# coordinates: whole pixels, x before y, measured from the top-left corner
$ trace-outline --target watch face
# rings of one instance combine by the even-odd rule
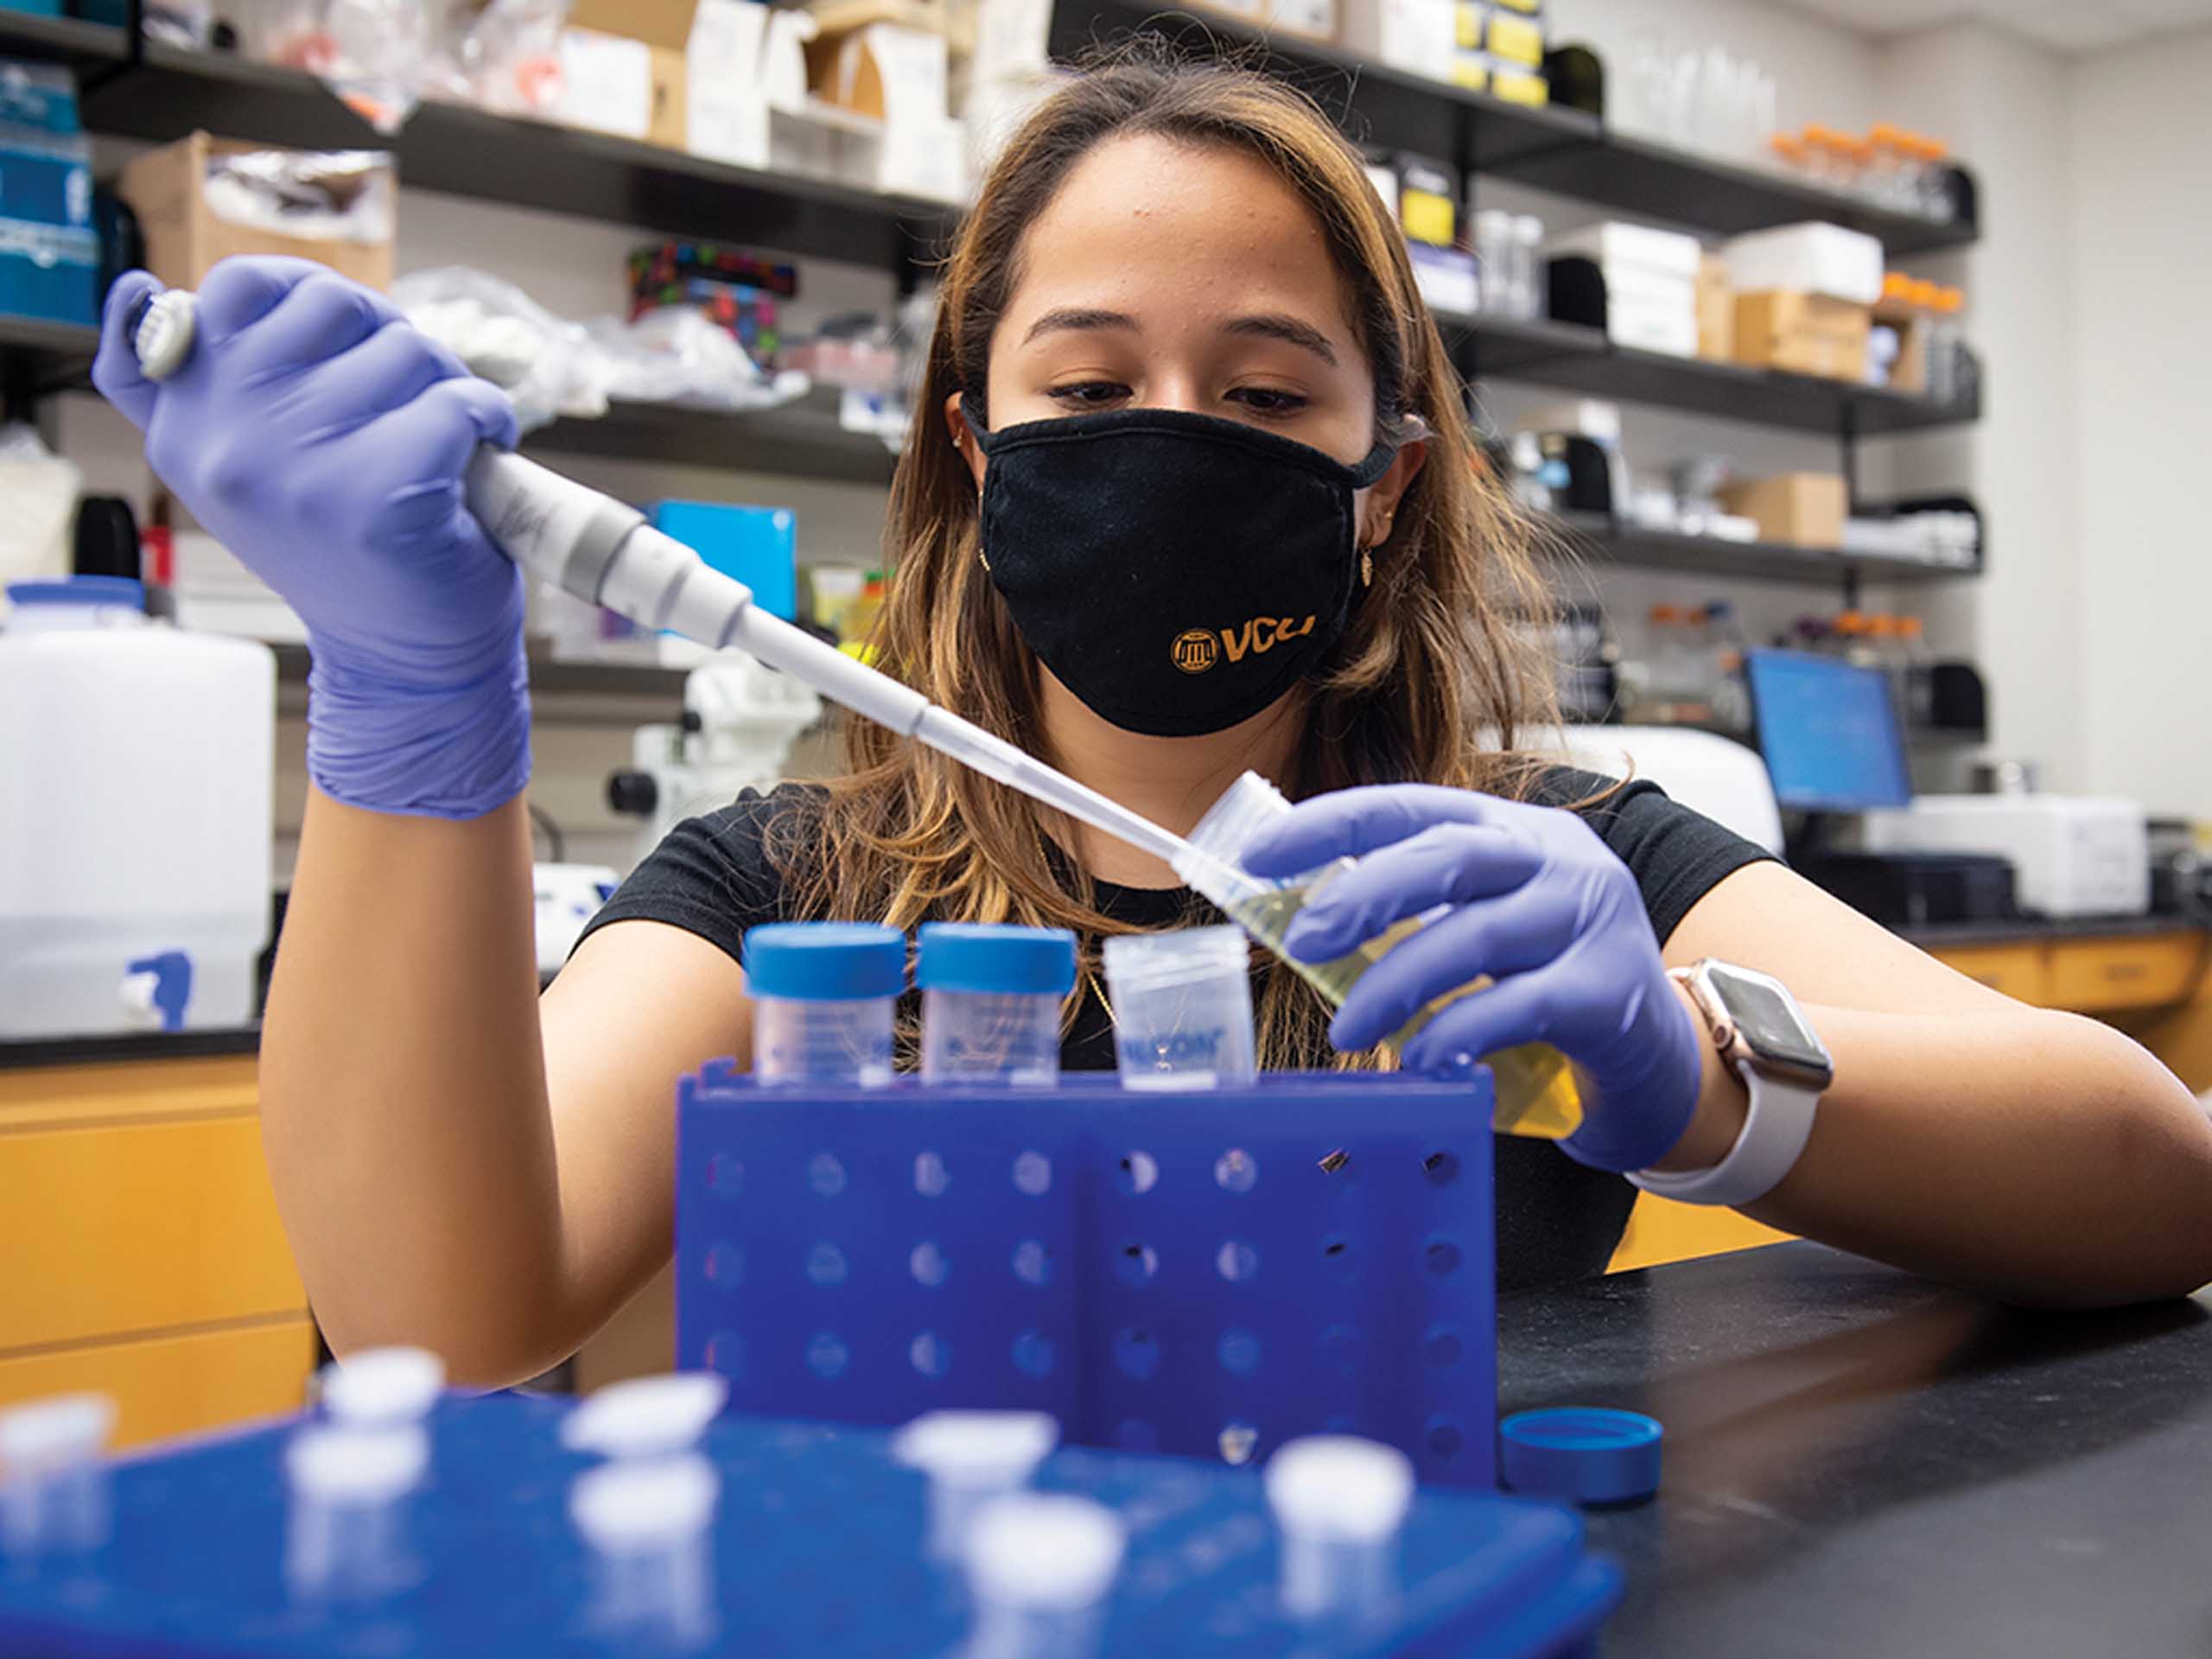
[[[1758,1058],[1808,1071],[1831,1073],[1834,1063],[1817,1035],[1802,1016],[1793,1001],[1770,979],[1713,963],[1707,969],[1710,982],[1731,1018]]]

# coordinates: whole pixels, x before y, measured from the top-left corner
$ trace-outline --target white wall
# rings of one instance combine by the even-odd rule
[[[2068,87],[2073,213],[2067,246],[2079,308],[2072,351],[2083,490],[2080,514],[2081,646],[2085,663],[2086,787],[2141,799],[2153,812],[2212,817],[2212,747],[2202,734],[2212,704],[2204,665],[2212,637],[2212,527],[2202,495],[2212,442],[2212,309],[2208,309],[2206,273],[2212,270],[2212,143],[2204,136],[2203,109],[2212,86],[2212,28],[2097,55],[2075,66]]]

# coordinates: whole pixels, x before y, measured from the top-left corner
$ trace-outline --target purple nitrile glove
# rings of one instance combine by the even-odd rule
[[[1628,869],[1577,814],[1437,785],[1404,785],[1350,789],[1307,800],[1243,850],[1244,867],[1262,879],[1284,880],[1347,855],[1358,862],[1324,883],[1289,929],[1285,945],[1298,959],[1318,963],[1343,956],[1403,920],[1448,905],[1452,909],[1397,944],[1360,978],[1332,1021],[1331,1040],[1347,1052],[1369,1047],[1390,1035],[1427,1003],[1486,974],[1497,982],[1445,1008],[1407,1044],[1402,1058],[1410,1069],[1438,1072],[1526,1042],[1549,1043],[1574,1061],[1586,1079],[1584,1125],[1561,1146],[1580,1162],[1611,1170],[1644,1169],[1671,1152],[1688,1127],[1699,1097],[1704,1034],[1670,984],[1637,883]]]
[[[512,445],[516,423],[505,396],[407,322],[387,298],[306,259],[240,256],[215,265],[199,294],[193,353],[176,374],[157,384],[143,377],[131,338],[141,302],[162,286],[144,271],[124,275],[108,295],[94,385],[146,435],[149,463],[198,521],[296,609],[308,627],[312,654],[308,761],[314,783],[334,799],[374,810],[451,818],[477,817],[515,797],[529,779],[530,732],[520,572],[490,542],[464,504],[463,472],[481,442]]]

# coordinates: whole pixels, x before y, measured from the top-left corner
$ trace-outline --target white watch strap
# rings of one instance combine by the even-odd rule
[[[1719,1164],[1702,1170],[1668,1173],[1648,1170],[1629,1173],[1628,1179],[1637,1187],[1670,1199],[1695,1205],[1740,1206],[1764,1198],[1782,1182],[1801,1156],[1811,1133],[1820,1095],[1814,1088],[1783,1081],[1745,1065],[1738,1072],[1746,1085],[1750,1103],[1745,1125],[1732,1150]]]

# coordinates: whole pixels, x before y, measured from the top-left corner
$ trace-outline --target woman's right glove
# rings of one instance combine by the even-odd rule
[[[199,293],[194,352],[179,372],[157,384],[143,377],[130,337],[142,302],[162,286],[144,271],[125,274],[109,292],[93,384],[145,434],[150,467],[201,524],[294,607],[307,626],[312,657],[308,761],[314,785],[337,801],[373,810],[452,818],[480,817],[515,797],[530,776],[530,731],[520,572],[490,542],[464,503],[463,474],[479,443],[513,444],[516,423],[505,395],[408,323],[386,298],[305,259],[242,256],[216,264]]]

